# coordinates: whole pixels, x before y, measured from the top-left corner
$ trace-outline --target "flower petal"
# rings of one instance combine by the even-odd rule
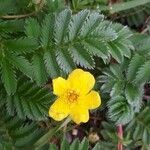
[[[66,80],[61,77],[57,77],[59,78],[53,79],[53,93],[58,96],[61,96],[63,93],[64,95],[64,93],[67,89],[69,85],[70,84],[66,81],[68,80]]]
[[[71,88],[72,88],[78,92],[82,95],[84,95],[88,93],[93,87],[95,83],[95,81],[94,76],[90,73],[86,71],[84,71],[81,69],[74,69],[76,70],[72,71],[68,78],[69,83],[70,81]]]
[[[81,97],[79,101],[80,105],[82,105],[88,108],[89,109],[94,109],[100,106],[101,102],[101,99],[98,92],[94,91],[91,91],[90,93],[85,96]]]
[[[49,116],[53,118],[54,120],[59,121],[63,120],[65,118],[69,115],[69,111],[70,111],[68,104],[67,106],[63,99],[60,98],[56,100],[52,105],[49,110]]]
[[[77,107],[77,106],[73,108],[70,113],[71,118],[76,124],[80,124],[81,122],[86,123],[84,122],[88,122],[89,118],[89,113],[88,109],[83,108],[85,107],[79,107],[81,106]]]

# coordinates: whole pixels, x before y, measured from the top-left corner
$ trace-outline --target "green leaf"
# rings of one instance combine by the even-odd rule
[[[72,70],[76,68],[76,67],[72,59],[70,54],[69,54],[68,50],[62,49],[60,51],[59,49],[56,53],[56,58],[57,62],[62,70],[63,70],[67,73],[71,72]]]
[[[98,39],[96,40],[101,40],[106,42],[110,42],[115,40],[115,38],[116,40],[118,36],[115,30],[115,28],[114,30],[111,26],[111,22],[101,21],[103,22],[100,22],[99,26],[92,32],[91,33],[90,35],[89,33],[89,37],[94,38]]]
[[[56,126],[55,128],[49,129],[49,131],[44,134],[34,145],[35,148],[38,149],[39,149],[48,142],[51,137],[55,134],[58,127]],[[50,150],[51,150],[51,149],[50,148]]]
[[[112,13],[114,13],[126,10],[137,7],[138,6],[143,5],[149,3],[150,3],[150,0],[141,0],[143,1],[139,0],[130,0],[132,1],[123,2],[112,5],[110,11]]]
[[[40,28],[41,29],[39,24],[38,21],[32,18],[31,18],[27,20],[26,19],[25,25],[26,23],[25,28],[26,32],[25,30],[27,36],[33,38],[37,39],[40,35],[40,30],[41,32]]]
[[[84,47],[78,44],[76,44],[76,46],[75,44],[73,48],[72,46],[69,50],[70,50],[70,53],[73,59],[76,64],[81,66],[82,67],[90,69],[94,69],[92,68],[96,65],[95,64],[93,59],[86,49],[84,49]]]
[[[144,63],[145,64],[141,66],[138,71],[136,77],[134,81],[137,83],[144,83],[150,81],[150,61],[148,61]]]
[[[70,150],[78,150],[79,148],[79,139],[77,137],[70,146]]]
[[[58,150],[56,145],[52,144],[50,144],[49,150]]]
[[[127,103],[126,99],[122,96],[118,96],[113,98],[108,102],[108,109],[109,107],[108,114],[109,118],[113,121],[115,121],[116,124],[126,124],[133,119],[134,113],[132,109],[128,103]]]
[[[115,97],[121,94],[124,87],[124,83],[123,83],[119,81],[117,81],[112,88],[111,93],[110,91],[110,96],[113,97]]]
[[[86,19],[89,13],[89,11],[88,10],[84,10],[82,11],[77,14],[73,16],[72,17],[71,21],[69,25],[69,41],[71,41],[77,37],[75,36],[78,36],[80,32],[84,22]]]
[[[112,56],[118,63],[122,63],[124,59],[123,56],[123,55],[120,49],[112,42],[110,43],[109,44],[110,49],[109,52]]]
[[[55,40],[57,44],[63,43],[62,42],[67,34],[68,30],[68,26],[71,18],[71,11],[69,9],[65,9],[65,10],[58,14],[58,17],[57,15],[55,23],[54,36]]]
[[[80,144],[79,146],[79,150],[88,150],[89,144],[87,139],[85,137]]]
[[[7,45],[7,48],[16,52],[20,54],[21,53],[30,53],[37,49],[38,47],[38,45],[35,39],[29,38],[19,38],[21,39],[12,40],[8,40],[3,44]]]
[[[1,139],[1,141],[0,143],[5,141],[11,143],[11,146],[8,150],[12,149],[12,147],[16,149],[23,149],[21,148],[28,149],[29,149],[34,146],[33,145],[39,138],[43,133],[43,130],[40,128],[39,127],[36,122],[32,121],[32,123],[27,120],[23,120],[13,116],[12,117],[10,116],[5,112],[3,112],[3,116],[1,112],[1,120],[0,124],[5,126],[4,132],[2,133],[0,139]],[[1,137],[5,136],[3,137],[5,138],[1,138]],[[8,139],[11,138],[11,140]],[[7,130],[7,134],[6,132]]]
[[[142,101],[143,91],[142,93],[142,88],[132,85],[134,84],[128,83],[126,86],[125,91],[125,95],[127,100],[129,104],[136,106],[138,106],[139,102],[142,103],[139,101]]]
[[[54,37],[53,38],[54,34],[53,33],[54,29],[54,25],[55,17],[53,14],[50,14],[46,15],[46,16],[42,24],[41,33],[41,40],[40,38],[41,42],[41,46],[45,49],[48,49],[49,45],[52,45],[52,43],[51,43]]]
[[[128,131],[126,132],[131,132],[133,136],[133,138],[136,142],[137,141],[141,140],[147,148],[148,146],[149,148],[150,142],[150,126],[149,122],[150,120],[150,116],[148,115],[150,112],[150,107],[148,106],[147,106],[141,111],[140,112],[140,113],[136,115],[132,121],[133,122],[130,122],[126,129]]]
[[[100,57],[105,61],[109,56],[107,45],[106,46],[105,42],[99,41],[95,39],[91,38],[87,38],[89,39],[84,39],[86,40],[82,43],[84,46],[89,52],[90,53],[92,54],[90,55],[94,55]]]
[[[116,45],[119,50],[120,48],[121,53],[126,57],[130,58],[131,56],[131,51],[128,47],[123,44],[125,43],[122,43],[116,42]]]
[[[50,74],[51,78],[55,78],[59,76],[60,76],[60,69],[56,61],[56,59],[55,52],[52,50],[50,51],[45,52],[44,56],[45,66],[46,64],[47,73]]]
[[[33,74],[31,65],[28,60],[24,57],[19,55],[11,54],[10,54],[7,59],[8,59],[9,62],[9,59],[11,63],[22,72],[26,75],[32,79],[33,78]]]
[[[14,109],[13,102],[14,104],[12,96],[7,96],[6,103],[7,110],[8,114],[14,115]]]
[[[100,13],[94,12],[90,14],[87,19],[84,23],[81,29],[80,37],[81,35],[81,37],[85,37],[89,35],[89,33],[91,33],[94,29],[95,31],[95,29],[103,19],[104,17],[105,16],[98,14]]]
[[[111,142],[108,142],[102,141],[98,143],[97,143],[92,150],[111,150],[109,149],[114,150],[116,150],[117,146],[115,145],[118,145]]]
[[[113,76],[118,79],[123,80],[124,78],[121,68],[122,67],[117,64],[113,64],[115,65],[110,65],[110,70]]]
[[[18,117],[23,119],[23,118],[27,117],[33,120],[44,120],[47,118],[48,114],[48,110],[51,103],[54,97],[47,89],[43,88],[41,88],[37,86],[30,82],[26,82],[22,81],[22,85],[20,85],[19,84],[18,89],[14,96],[10,98],[8,96],[7,101],[7,110],[9,110],[9,108],[12,108],[12,110],[8,112],[10,113],[14,111],[16,111]],[[22,79],[23,78],[19,79],[22,80]]]
[[[140,54],[135,54],[132,58],[128,68],[127,74],[127,78],[130,82],[131,81],[134,79],[139,68],[144,62],[145,61],[143,57],[144,56],[138,55]]]
[[[144,140],[142,141],[148,145],[150,145],[150,130],[146,128],[145,130],[144,128],[143,136],[142,140]]]
[[[36,54],[35,53],[32,59],[32,65],[33,69],[32,67],[34,73],[35,81],[36,81],[38,85],[45,84],[47,80],[47,76],[44,63],[43,59],[40,55]]]
[[[64,138],[61,144],[61,148],[59,149],[64,150],[70,150],[69,146],[70,148],[69,144],[65,138]]]
[[[16,78],[14,69],[9,62],[5,59],[3,59],[1,70],[2,75],[1,77],[2,81],[4,84],[4,86],[8,94],[10,95],[15,93],[17,86]]]
[[[19,32],[21,32],[23,29],[23,21],[21,20],[6,20],[8,21],[5,20],[4,22],[4,20],[0,22],[0,31],[2,34],[3,36],[3,32],[6,37],[7,33],[11,33],[16,32],[14,33]]]

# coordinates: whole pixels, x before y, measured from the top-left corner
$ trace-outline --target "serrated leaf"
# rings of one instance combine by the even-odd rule
[[[150,81],[150,61],[148,61],[144,63],[145,64],[141,66],[138,71],[136,77],[134,81],[137,83],[144,83]]]
[[[39,55],[38,54],[34,54],[33,58],[32,59],[32,65],[33,69],[32,67],[34,73],[35,81],[36,81],[38,85],[45,84],[47,80],[47,76],[46,72],[43,58]]]
[[[7,33],[11,33],[16,32],[14,33],[18,32],[22,32],[24,23],[23,20],[5,20],[4,22],[4,20],[0,22],[0,31],[2,34],[3,36],[3,32],[6,37],[7,35]],[[3,1],[2,3],[4,3]]]
[[[12,111],[16,111],[18,117],[23,119],[24,118],[29,118],[33,120],[45,120],[48,114],[48,109],[50,105],[52,99],[54,98],[47,89],[43,88],[41,88],[37,86],[32,83],[32,85],[29,89],[29,85],[27,89],[25,84],[19,86],[17,91],[13,97],[10,98],[12,99],[7,99],[10,101],[7,101],[7,106],[9,109],[12,105],[13,106]],[[22,82],[24,83],[23,80]]]
[[[9,95],[14,94],[17,88],[17,85],[15,73],[14,69],[7,60],[3,59],[1,70],[2,75],[1,77],[2,81],[4,84],[4,86],[8,94]]]
[[[117,39],[118,36],[116,32],[113,28],[111,28],[109,24],[107,25],[106,26],[105,22],[101,22],[97,28],[90,34],[91,37],[96,38],[103,41],[108,42],[115,41],[113,40]]]
[[[135,54],[132,58],[128,68],[127,74],[127,78],[130,82],[131,81],[134,79],[139,68],[144,62],[145,61],[142,55],[141,57],[139,54]]]
[[[122,96],[118,96],[113,98],[108,102],[109,111],[108,109],[109,117],[110,119],[114,121],[115,121],[116,124],[126,124],[133,119],[134,113],[132,109],[126,101],[126,99]]]
[[[125,95],[127,100],[129,104],[134,105],[140,104],[139,103],[139,102],[142,98],[142,91],[141,93],[142,89],[138,88],[140,87],[135,86],[132,84],[128,83],[126,86],[125,91]]]
[[[11,40],[7,40],[4,44],[8,46],[6,47],[10,50],[12,50],[20,54],[23,53],[30,53],[37,49],[38,48],[38,44],[35,39],[31,38],[19,38],[21,39]]]
[[[111,93],[110,91],[110,96],[113,97],[115,97],[121,94],[124,87],[124,83],[120,82],[119,80],[118,82],[116,82],[112,88]]]
[[[30,19],[26,20],[25,25],[26,23],[25,28],[26,32],[25,30],[27,36],[33,38],[38,39],[38,38],[40,35],[41,29],[40,31],[41,28],[37,20],[36,20],[32,18],[28,18]]]
[[[69,41],[72,41],[75,37],[76,39],[77,34],[78,36],[81,30],[82,25],[83,27],[84,20],[85,22],[87,15],[88,17],[89,11],[88,10],[84,10],[82,11],[77,14],[73,16],[72,17],[71,21],[69,25]]]
[[[130,58],[131,56],[131,51],[128,46],[129,45],[125,46],[124,43],[121,43],[117,42],[116,45],[119,50],[120,48],[120,50],[124,56]]]
[[[15,107],[18,115],[20,118],[25,118],[25,114],[24,110],[23,106],[24,108],[23,103],[21,103],[19,98],[18,95],[15,95],[12,99],[13,107]],[[9,107],[10,107],[10,106],[9,105]]]
[[[122,71],[120,66],[116,64],[112,65],[109,66],[111,67],[109,67],[111,72],[114,76],[115,78],[122,79],[124,78]]]
[[[86,40],[82,43],[87,50],[93,55],[100,57],[105,60],[106,59],[109,57],[108,48],[106,44],[105,46],[105,42],[99,41],[92,38],[87,38],[89,39],[84,39]]]
[[[5,112],[4,111],[2,116],[1,114],[1,123],[3,123],[5,127],[5,129],[3,133],[0,135],[7,137],[5,133],[6,129],[9,134],[9,137],[13,140],[11,141],[7,140],[6,138],[4,141],[2,137],[0,143],[5,141],[6,142],[12,142],[11,148],[10,146],[9,149],[12,149],[13,146],[15,149],[19,149],[23,147],[23,148],[27,149],[31,149],[29,148],[34,146],[33,145],[39,138],[43,133],[43,131],[36,122],[33,121],[29,123],[24,119],[20,119],[16,116],[14,117],[13,115],[12,117]]]
[[[76,45],[75,44],[73,48],[72,46],[69,50],[70,50],[70,53],[75,63],[81,66],[82,67],[88,68],[89,69],[93,69],[93,68],[95,65],[95,63],[92,57],[88,52],[88,51],[81,46],[82,45],[77,44]]]
[[[14,115],[14,109],[12,96],[7,96],[6,102],[6,106],[8,114],[13,115]]]
[[[55,22],[54,35],[56,43],[59,44],[63,41],[64,37],[66,36],[68,31],[68,27],[71,17],[71,11],[69,9],[65,9],[65,10],[59,13],[57,17]]]
[[[109,48],[110,46],[109,52],[112,56],[118,63],[122,63],[124,59],[123,56],[123,55],[120,49],[112,42],[110,43],[109,44]]]
[[[52,50],[50,51],[45,52],[44,57],[44,59],[47,71],[48,74],[51,75],[52,78],[55,78],[59,76],[60,74],[60,69],[56,61],[56,59],[55,52]]]
[[[105,16],[98,14],[100,13],[94,12],[90,14],[87,19],[84,23],[81,29],[80,37],[81,35],[81,37],[85,37],[94,30],[95,30],[95,29],[103,19],[104,17]]]
[[[41,37],[40,41],[41,39],[41,46],[45,49],[46,49],[50,46],[48,45],[53,45],[51,43],[54,37],[53,34],[54,28],[54,24],[55,18],[54,14],[50,14],[46,15],[46,16],[42,24]]]
[[[69,54],[68,50],[63,49],[61,50],[57,50],[56,55],[56,59],[61,69],[65,71],[67,73],[71,72],[72,70],[76,68],[75,64],[72,59],[70,54]]]
[[[149,114],[150,112],[150,107],[148,106],[145,107],[145,105],[142,110],[141,110],[139,114],[136,115],[131,123],[129,123],[129,125],[127,127],[127,131],[131,132],[133,134],[133,138],[135,141],[139,141],[141,140],[142,144],[143,142],[145,146],[149,147],[150,143],[150,126],[149,122],[150,120],[150,116],[146,114]]]
[[[7,59],[10,60],[11,63],[23,73],[28,76],[28,77],[32,79],[33,78],[33,74],[31,65],[28,60],[24,57],[19,55],[11,54],[10,54]]]

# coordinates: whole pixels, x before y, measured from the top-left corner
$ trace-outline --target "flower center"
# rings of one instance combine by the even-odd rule
[[[67,93],[67,101],[70,103],[72,103],[76,102],[79,96],[74,90],[68,90]]]

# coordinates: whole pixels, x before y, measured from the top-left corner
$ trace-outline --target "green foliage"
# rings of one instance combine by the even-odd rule
[[[104,70],[103,73],[104,75],[99,76],[99,81],[103,83],[105,83],[101,86],[101,90],[104,92],[108,92],[110,95],[110,101],[108,101],[108,117],[116,123],[119,124],[125,124],[129,122],[134,118],[134,113],[139,112],[142,105],[142,101],[144,92],[143,84],[150,82],[150,76],[149,72],[150,68],[149,61],[149,52],[150,48],[148,43],[149,39],[149,36],[147,36],[135,35],[132,40],[135,46],[136,52],[137,53],[133,54],[131,60],[125,60],[123,64],[119,65],[119,64],[110,65],[110,67]]]
[[[115,4],[112,6],[111,11],[113,13],[126,10],[137,7],[137,6],[144,5],[148,3],[150,3],[150,1],[148,0],[142,0],[144,1],[136,0],[130,0],[132,1],[127,1],[123,3]]]
[[[150,1],[139,1],[133,0],[135,1],[131,0],[124,0],[124,2],[130,7],[126,7],[126,8],[130,8],[132,9],[128,9],[124,11],[123,12],[120,8],[121,11],[119,15],[120,19],[122,16],[122,22],[127,21],[129,26],[133,27],[134,26],[138,27],[143,24],[143,21],[144,23],[147,17],[148,15],[149,17],[150,11]],[[136,8],[135,6],[136,4]]]
[[[16,93],[12,96],[7,96],[6,105],[9,115],[15,114],[16,111],[18,117],[23,119],[27,117],[33,120],[44,120],[47,118],[48,114],[48,110],[51,103],[54,97],[48,90],[49,89],[39,87],[33,83],[29,81],[25,82],[25,78],[20,78],[19,81]]]
[[[49,63],[51,63],[51,69],[53,70],[47,71],[51,73],[51,77],[55,77],[57,72],[53,66],[59,66],[64,72],[68,73],[78,65],[85,68],[92,69],[95,65],[93,58],[95,55],[102,58],[105,62],[109,62],[110,54],[119,62],[122,62],[123,56],[130,57],[130,48],[132,48],[132,45],[128,39],[131,35],[131,32],[126,28],[118,24],[112,24],[109,22],[103,20],[103,15],[96,12],[91,12],[88,10],[84,10],[75,15],[71,15],[71,10],[65,9],[59,13],[55,16],[51,14],[47,15],[43,21],[41,28],[41,37],[39,42],[39,47],[44,50],[40,52],[45,55],[44,60],[46,61],[46,67],[50,67]],[[31,33],[29,31],[37,26],[39,30],[39,25],[36,20],[30,20],[32,19],[26,21],[26,33],[28,37],[31,37]],[[120,47],[125,47],[129,53],[120,51]],[[32,35],[33,38],[38,40],[36,35]],[[129,44],[127,45],[120,43],[124,42]],[[55,59],[52,53],[52,50],[55,54]],[[118,50],[116,52],[116,46],[118,46]],[[118,58],[122,55],[121,59]],[[119,56],[117,53],[119,50]],[[49,53],[46,56],[45,53]]]
[[[134,113],[132,107],[130,107],[130,106],[127,102],[125,98],[122,96],[118,96],[116,97],[111,99],[108,103],[108,107],[109,109],[108,114],[111,120],[115,121],[117,125],[118,124],[125,124],[132,120],[133,118]]]
[[[134,140],[137,141],[141,141],[143,144],[143,149],[145,146],[145,150],[146,148],[148,149],[150,145],[150,123],[149,125],[150,118],[148,114],[150,113],[150,107],[148,106],[146,107],[137,115],[136,116],[128,125],[126,129],[126,130],[131,132],[131,136],[132,135]]]
[[[6,90],[9,95],[14,94],[17,84],[15,79],[16,69],[20,71],[24,74],[30,78],[35,80],[38,85],[44,84],[47,80],[48,74],[50,74],[52,78],[56,77],[60,75],[62,71],[67,73],[79,66],[89,69],[93,69],[95,66],[95,61],[92,56],[97,56],[102,58],[106,64],[110,59],[110,55],[120,63],[123,61],[124,57],[130,57],[130,48],[134,47],[128,39],[131,35],[130,31],[119,24],[113,24],[107,21],[103,21],[104,16],[96,12],[91,12],[88,10],[84,10],[80,12],[73,16],[71,10],[65,9],[56,15],[52,14],[46,15],[44,20],[40,23],[35,19],[27,19],[25,27],[25,33],[28,37],[23,37],[16,39],[11,39],[3,40],[1,47],[1,51],[0,55],[2,59],[1,63],[2,71],[2,80],[5,86]],[[30,53],[32,58],[32,63],[28,62],[31,60],[25,55]],[[5,70],[9,67],[9,71]],[[11,76],[9,80],[7,76]],[[9,63],[13,64],[11,67]]]
[[[68,142],[64,137],[63,140],[61,143],[60,150],[88,150],[89,148],[89,143],[87,139],[85,137],[80,143],[79,139],[75,139],[70,145]],[[49,149],[56,150],[58,150],[58,147],[52,144],[50,144],[49,147]]]
[[[0,145],[2,148],[7,150],[11,148],[20,149],[27,149],[37,141],[42,134],[43,136],[44,130],[40,129],[40,128],[36,122],[29,123],[28,121],[24,122],[25,120],[20,119],[17,117],[12,117],[8,115],[7,114],[3,109],[3,113],[1,113],[1,122],[0,120],[1,129],[0,133],[1,133],[0,137],[1,141]],[[4,114],[4,112],[5,113],[5,117]]]
[[[111,9],[110,4],[107,0],[97,0],[93,1],[87,0],[69,0],[65,1],[61,0],[12,0],[0,0],[0,111],[0,150],[20,149],[63,150],[116,150],[119,138],[118,137],[116,128],[118,124],[123,126],[124,133],[122,143],[125,150],[129,150],[134,149],[139,146],[142,150],[148,150],[150,146],[150,118],[148,114],[150,113],[149,102],[150,62],[150,40],[148,22],[148,18],[146,21],[146,16],[149,15],[149,0],[138,1],[136,0],[125,0],[121,3],[112,4],[112,11],[106,12]],[[52,92],[51,80],[59,76],[64,77],[76,68],[81,68],[91,71],[96,79],[96,88],[101,95],[102,103],[101,108],[94,112],[89,112],[92,117],[87,125],[76,126],[72,123],[66,124],[66,122],[58,123],[48,117],[48,110],[55,98]],[[72,137],[72,133],[67,129],[78,128],[80,133],[80,127],[84,129],[84,134],[88,135],[88,130],[96,130],[100,138],[98,142],[92,145],[85,136],[81,141],[77,138],[70,143],[66,136],[61,141],[62,133],[62,124],[63,126],[63,136],[67,131]],[[133,32],[126,26],[119,23],[106,20],[104,16],[99,10],[103,10],[106,14],[110,15],[107,19],[115,19],[130,14],[124,18],[118,19],[120,23],[126,21],[130,27],[142,25],[142,33],[136,33],[136,28]],[[117,12],[117,15],[108,14]],[[126,9],[126,14],[123,13]],[[71,6],[72,10],[68,7]]]
[[[139,85],[140,84],[137,85],[131,82],[129,83],[127,79],[126,79],[124,75],[124,71],[127,70],[124,65],[121,66],[117,65],[113,65],[109,67],[111,68],[103,72],[105,75],[100,76],[99,80],[104,83],[101,88],[102,91],[110,93],[110,97],[111,97],[110,101],[108,101],[108,105],[109,111],[108,115],[110,119],[116,122],[116,124],[125,124],[132,120],[134,116],[134,113],[139,112],[140,109],[142,104],[143,90],[143,84]]]
[[[22,12],[25,10],[29,10],[27,8],[29,7],[27,7],[30,1],[28,0],[22,0],[21,6],[19,2],[21,1],[17,0],[14,0],[16,1],[10,0],[0,0],[0,7],[1,5],[0,11],[0,15],[9,14],[15,13]]]

